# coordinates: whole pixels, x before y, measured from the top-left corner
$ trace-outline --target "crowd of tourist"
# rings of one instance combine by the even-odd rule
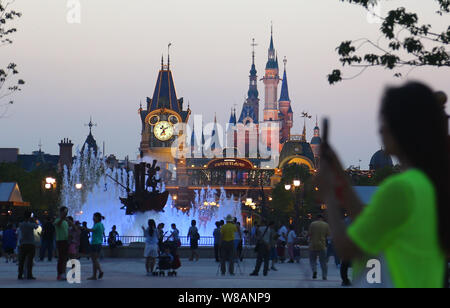
[[[334,252],[329,226],[325,221],[323,216],[319,215],[316,221],[312,223],[308,231],[304,231],[297,236],[294,225],[282,225],[277,227],[274,222],[266,222],[264,221],[260,224],[256,223],[250,230],[243,230],[236,218],[229,215],[225,221],[216,222],[216,227],[213,233],[214,241],[214,250],[216,263],[220,263],[220,270],[222,275],[226,275],[228,263],[228,274],[234,275],[235,265],[244,259],[243,248],[244,246],[253,248],[256,255],[256,265],[250,276],[258,276],[263,265],[263,275],[267,276],[270,271],[278,271],[276,263],[300,263],[301,257],[301,245],[305,243],[309,243],[309,256],[312,275],[313,279],[317,279],[317,258],[321,266],[323,280],[327,280],[327,265],[330,257],[333,256],[337,267],[341,266],[339,258]],[[351,284],[347,275],[348,265],[343,272],[343,285],[347,286]]]
[[[65,281],[67,260],[85,257],[92,260],[93,274],[88,280],[102,279],[104,273],[99,262],[103,244],[107,243],[110,249],[110,256],[114,257],[115,248],[122,245],[115,225],[106,238],[105,229],[102,223],[104,217],[99,213],[94,214],[92,228],[87,228],[88,222],[74,221],[73,217],[68,216],[68,211],[67,207],[61,207],[57,219],[47,217],[42,224],[32,216],[32,212],[25,212],[22,223],[16,225],[10,224],[0,233],[2,248],[6,263],[18,263],[18,279],[27,279],[34,280],[33,271],[33,263],[47,259],[50,263],[56,256],[57,260],[57,280]],[[263,274],[267,275],[269,270],[277,271],[276,263],[292,263],[300,261],[300,243],[306,239],[297,236],[292,225],[288,228],[284,225],[278,228],[272,223],[255,224],[251,229],[245,231],[236,217],[228,216],[224,220],[216,222],[216,228],[213,233],[215,261],[219,263],[222,275],[226,275],[226,266],[228,262],[228,272],[234,276],[234,268],[237,262],[242,262],[244,257],[248,257],[248,253],[244,253],[244,247],[254,247],[257,256],[255,270],[250,274],[257,277],[264,262]],[[148,225],[142,227],[145,244],[144,255],[146,272],[148,276],[156,275],[155,270],[158,258],[165,255],[170,257],[174,261],[180,262],[177,250],[181,245],[180,234],[176,224],[172,224],[168,232],[164,231],[165,225],[161,223],[157,225],[154,220],[149,220]],[[312,249],[317,249],[317,242],[321,242],[320,252],[312,252],[311,256],[315,255],[319,256],[322,269],[326,266],[324,255],[328,261],[327,253],[329,232],[315,231],[314,222],[309,233],[312,243]],[[191,252],[190,261],[198,261],[200,257],[198,252],[200,237],[200,233],[197,227],[197,222],[193,219],[187,235]],[[311,265],[316,279],[315,260],[311,259]],[[323,270],[323,278],[326,279],[326,270]],[[329,230],[322,226],[322,230]],[[34,256],[37,250],[39,255]]]
[[[41,224],[39,220],[33,217],[33,214],[29,211],[25,211],[23,217],[22,222],[17,224],[8,224],[4,230],[0,233],[2,248],[6,263],[16,263],[18,266],[18,280],[33,280],[37,279],[33,276],[33,267],[36,262],[42,262],[46,258],[50,263],[57,256],[57,280],[62,281],[66,280],[66,268],[68,259],[78,259],[82,257],[86,257],[92,259],[93,267],[93,276],[89,280],[101,279],[104,275],[98,260],[100,255],[105,236],[102,221],[105,218],[99,213],[95,213],[93,219],[93,228],[89,229],[86,222],[74,221],[73,217],[67,216],[68,210],[66,207],[61,207],[59,211],[58,217],[54,220],[50,217],[45,218],[45,222]],[[38,256],[35,255],[37,250]]]

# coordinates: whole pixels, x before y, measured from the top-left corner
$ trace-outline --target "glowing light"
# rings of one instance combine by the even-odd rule
[[[173,197],[173,200],[177,200],[177,196],[175,194]]]
[[[56,183],[56,179],[55,179],[51,177],[47,177],[46,179],[46,183],[49,184],[53,185],[54,184]]]
[[[286,184],[285,186],[285,190],[287,190],[287,191],[291,189],[291,185],[290,184]]]
[[[80,183],[77,183],[75,186],[75,187],[77,190],[81,190],[83,187],[84,186]]]
[[[46,189],[48,190],[52,188],[52,185],[50,183],[46,183],[45,186]]]
[[[294,180],[293,183],[295,187],[299,187],[301,185],[301,181],[299,180]]]

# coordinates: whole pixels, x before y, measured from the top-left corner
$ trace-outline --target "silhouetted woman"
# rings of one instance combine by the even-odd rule
[[[102,279],[104,274],[102,270],[99,262],[99,258],[101,253],[102,246],[104,238],[104,233],[105,229],[103,224],[101,223],[104,218],[100,213],[95,213],[93,216],[94,225],[92,229],[88,229],[89,232],[92,232],[91,253],[92,262],[93,268],[93,276],[87,279],[92,280]],[[98,278],[96,277],[98,272]]]
[[[449,149],[447,145],[448,131],[448,121],[444,111],[436,99],[431,89],[420,83],[409,83],[403,86],[387,88],[381,104],[380,115],[380,132],[385,151],[399,159],[402,172],[387,179],[380,185],[369,205],[365,208],[352,189],[334,152],[326,143],[322,145],[321,168],[318,180],[321,200],[328,205],[329,221],[338,253],[345,260],[355,260],[354,267],[357,273],[365,268],[369,275],[361,275],[360,286],[413,287],[426,287],[439,288],[443,287],[446,264],[446,256],[450,251]],[[342,221],[342,206],[351,216],[353,223],[347,228]],[[377,277],[377,267],[381,263],[381,277]],[[379,262],[373,260],[367,264],[367,260],[376,258]]]

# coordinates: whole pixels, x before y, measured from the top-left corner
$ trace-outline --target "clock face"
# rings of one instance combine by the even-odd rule
[[[154,128],[154,133],[155,137],[161,141],[166,141],[173,137],[174,132],[173,125],[166,121],[161,121],[157,123]]]

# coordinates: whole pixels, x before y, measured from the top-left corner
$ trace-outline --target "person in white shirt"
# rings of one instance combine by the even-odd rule
[[[145,241],[144,257],[146,258],[146,268],[147,276],[154,275],[154,270],[156,262],[156,258],[158,257],[158,232],[156,228],[156,222],[151,218],[148,222],[148,228],[142,227],[143,232],[146,240]]]
[[[288,263],[294,263],[294,246],[297,239],[297,236],[294,230],[294,226],[292,224],[289,228],[290,230],[288,234],[288,238],[287,240],[288,246],[288,250],[290,259]]]
[[[288,231],[285,225],[282,225],[278,232],[279,237],[277,245],[278,258],[282,264],[283,263],[285,262],[285,254],[287,239],[287,235]]]

